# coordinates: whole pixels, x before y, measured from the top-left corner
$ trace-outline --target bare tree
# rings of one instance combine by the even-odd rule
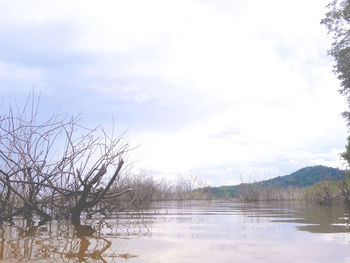
[[[108,201],[119,197],[131,190],[117,184],[124,164],[123,158],[129,149],[127,144],[122,136],[114,136],[113,132],[109,135],[102,129],[86,129],[80,123],[80,118],[59,114],[55,114],[43,121],[39,118],[39,99],[31,94],[23,107],[9,107],[8,112],[0,116],[0,219],[7,220],[17,215],[21,215],[30,218],[35,214],[46,220],[64,215],[71,218],[74,224],[79,224],[81,212],[102,212],[111,205]],[[114,187],[113,193],[109,190]]]

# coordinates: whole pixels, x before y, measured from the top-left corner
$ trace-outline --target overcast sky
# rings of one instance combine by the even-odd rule
[[[332,71],[333,59],[326,55],[332,41],[320,22],[326,11],[327,0],[263,0],[162,0],[94,1],[0,0],[0,91],[5,100],[23,99],[31,89],[41,94],[42,112],[57,112],[82,113],[84,123],[93,127],[100,124],[108,128],[114,119],[120,132],[127,130],[127,138],[133,146],[140,145],[129,155],[134,171],[143,170],[158,177],[176,178],[178,174],[195,173],[211,185],[234,184],[258,178],[262,179],[288,174],[305,166],[320,165],[343,167],[338,154],[344,149],[347,129],[340,113],[346,109],[344,99],[338,93],[339,83]]]

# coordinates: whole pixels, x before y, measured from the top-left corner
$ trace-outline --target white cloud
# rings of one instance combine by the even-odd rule
[[[0,79],[3,80],[12,80],[10,81],[17,80],[22,82],[26,80],[29,84],[33,82],[36,82],[43,79],[45,77],[44,70],[39,68],[35,68],[26,66],[18,65],[14,63],[10,63],[2,62],[0,60]]]
[[[40,68],[28,58],[24,67],[17,57],[0,65],[0,81],[8,79],[48,86],[51,82],[59,86],[55,95],[59,97],[65,83],[71,89],[82,90],[95,95],[93,108],[105,109],[101,114],[108,115],[117,112],[127,117],[133,109],[140,115],[132,121],[143,123],[141,129],[129,131],[135,144],[143,145],[134,152],[134,159],[140,160],[138,168],[150,168],[165,174],[174,174],[199,169],[208,176],[207,180],[217,183],[235,182],[239,179],[231,177],[246,169],[258,173],[272,173],[276,175],[304,165],[319,164],[338,165],[338,152],[342,149],[345,139],[345,127],[339,115],[345,108],[343,100],[336,91],[339,84],[332,73],[330,60],[325,54],[331,42],[319,22],[325,11],[326,0],[300,1],[257,0],[239,1],[200,1],[190,0],[168,1],[161,0],[139,1],[134,0],[128,1],[17,1],[0,2],[0,30],[12,29],[19,35],[26,30],[42,28],[54,22],[53,32],[42,31],[44,40],[48,33],[52,39],[58,34],[60,42],[53,50],[44,48],[49,44],[44,41],[38,50],[57,53],[57,57],[67,55],[73,61],[77,57],[82,60],[65,71],[58,67],[60,74],[56,73],[55,61],[49,62]],[[174,130],[158,128],[170,125],[174,121],[183,123]],[[163,123],[154,126],[151,121],[155,113]],[[124,111],[113,101],[122,101],[129,105]],[[64,28],[73,29],[66,35],[60,31],[60,22]],[[190,123],[185,122],[186,115],[193,115]],[[75,92],[81,94],[80,102],[85,98],[83,92]],[[168,117],[170,109],[176,113]],[[145,110],[152,107],[151,115]],[[43,57],[51,57],[44,52]]]
[[[159,169],[168,174],[184,173],[200,168],[207,177],[209,172],[202,168],[213,169],[220,167],[237,167],[234,171],[227,171],[225,181],[240,180],[239,171],[246,169],[258,176],[268,177],[272,175],[279,175],[274,166],[283,165],[280,161],[282,159],[287,160],[289,166],[300,168],[304,165],[314,165],[321,164],[333,166],[340,166],[339,152],[343,149],[334,147],[340,147],[339,142],[345,141],[345,133],[342,119],[337,115],[342,107],[325,107],[327,100],[323,101],[318,98],[305,100],[303,96],[295,103],[295,108],[285,105],[278,106],[265,104],[259,105],[255,103],[249,104],[240,104],[227,111],[208,118],[203,122],[196,123],[179,132],[158,134],[152,132],[136,136],[135,141],[139,141],[142,145],[137,151],[141,152],[140,165],[153,164],[155,169]],[[231,130],[234,124],[235,132],[223,137],[215,136]],[[278,167],[282,173],[287,173],[282,167]],[[331,141],[331,148],[327,141]],[[334,136],[340,137],[335,140]]]

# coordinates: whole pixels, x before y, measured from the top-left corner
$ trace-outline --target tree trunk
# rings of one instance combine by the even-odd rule
[[[80,218],[82,210],[77,208],[74,208],[74,209],[71,214],[71,220],[73,225],[80,225]]]

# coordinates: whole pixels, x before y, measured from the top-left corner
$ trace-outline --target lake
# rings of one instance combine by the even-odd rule
[[[81,227],[74,227],[66,221],[55,221],[39,226],[26,226],[26,223],[18,219],[15,225],[4,224],[0,225],[0,262],[143,262],[177,262],[201,263],[210,262],[248,262],[304,263],[313,262],[339,262],[350,263],[350,228],[349,213],[340,207],[327,208],[295,202],[253,203],[247,204],[216,201],[188,201],[184,202],[153,202],[148,209],[141,212],[129,211],[121,213],[110,219],[83,219]]]

